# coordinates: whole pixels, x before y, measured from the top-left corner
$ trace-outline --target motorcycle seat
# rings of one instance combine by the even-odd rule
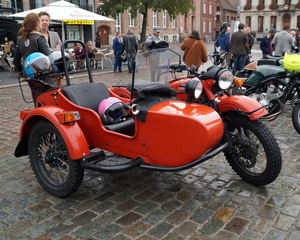
[[[114,124],[104,125],[104,126],[106,129],[111,131],[120,133],[125,135],[132,136],[134,135],[135,129],[135,123],[134,119],[130,116],[126,118],[126,120]]]
[[[110,95],[107,87],[104,83],[98,82],[94,83],[88,83],[78,84],[67,86],[63,88],[62,89],[63,94],[72,102],[77,105],[83,107],[91,109],[98,113],[98,107],[101,101],[109,97],[110,97]]]
[[[148,96],[151,95],[155,95],[155,96],[159,95],[160,96],[164,96],[169,97],[174,96],[174,90],[170,88],[169,84],[167,84],[160,82],[151,82],[143,80],[137,79],[134,84],[134,91],[138,92],[138,96],[144,99]],[[127,88],[130,92],[132,88],[132,85],[128,83]]]

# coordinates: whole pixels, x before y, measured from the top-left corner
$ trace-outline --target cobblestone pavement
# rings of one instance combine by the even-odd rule
[[[222,154],[194,168],[174,173],[156,172],[137,168],[124,173],[108,174],[86,170],[84,180],[79,190],[68,199],[61,199],[50,196],[41,188],[33,174],[27,157],[15,158],[13,154],[18,140],[18,133],[21,122],[18,116],[19,110],[33,107],[23,101],[18,87],[0,88],[0,107],[1,111],[0,126],[0,240],[7,239],[34,239],[38,240],[59,239],[69,240],[76,239],[108,239],[119,240],[140,239],[147,240],[162,239],[166,240],[197,239],[237,239],[241,240],[252,239],[287,239],[292,240],[300,239],[300,189],[299,185],[300,175],[300,135],[294,130],[291,120],[291,105],[286,106],[284,112],[274,122],[267,122],[279,143],[283,158],[283,165],[281,173],[276,181],[264,187],[255,187],[242,181],[232,170]],[[94,81],[105,81],[108,85],[121,82],[127,72],[115,74],[111,73],[95,75]],[[76,76],[74,81],[83,81],[86,76]]]

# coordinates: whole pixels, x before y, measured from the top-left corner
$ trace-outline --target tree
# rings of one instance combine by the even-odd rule
[[[158,12],[166,10],[171,18],[175,17],[179,14],[187,14],[190,10],[195,8],[195,7],[190,0],[103,0],[103,4],[97,8],[97,13],[108,16],[115,16],[120,13],[122,13],[127,9],[130,13],[132,18],[135,18],[137,15],[139,13],[143,15],[142,29],[141,38],[141,42],[144,42],[146,38],[146,33],[148,8]]]

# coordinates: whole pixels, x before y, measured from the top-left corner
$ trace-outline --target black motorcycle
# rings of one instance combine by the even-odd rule
[[[234,87],[233,94],[240,94],[248,96],[262,104],[270,112],[265,116],[261,118],[263,119],[271,121],[277,118],[284,109],[285,104],[290,103],[293,108],[292,116],[293,124],[297,132],[300,134],[300,53],[290,51],[285,54],[284,59],[277,58],[265,59],[258,61],[258,66],[254,63],[245,66],[243,70],[236,73],[235,76],[236,81],[235,82],[237,86]],[[271,65],[264,65],[266,64],[273,64]],[[240,86],[242,80],[243,84]]]

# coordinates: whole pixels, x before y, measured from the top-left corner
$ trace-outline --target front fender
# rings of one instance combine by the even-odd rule
[[[228,111],[239,110],[245,112],[250,112],[249,116],[251,120],[255,120],[269,113],[268,112],[264,107],[263,109],[261,104],[260,104],[256,101],[246,96],[242,95],[233,95],[221,100],[218,104],[219,109],[220,113],[222,113]]]
[[[21,112],[20,116],[23,121],[21,126],[20,135],[20,141],[16,149],[15,155],[17,156],[27,155],[24,153],[28,152],[23,148],[27,147],[26,141],[34,124],[43,119],[46,119],[52,123],[58,130],[62,136],[67,146],[71,159],[80,159],[86,156],[90,155],[90,152],[88,144],[84,134],[81,128],[77,122],[71,125],[67,124],[60,123],[58,119],[55,114],[64,110],[60,108],[51,106],[44,106],[32,110],[28,110]]]

